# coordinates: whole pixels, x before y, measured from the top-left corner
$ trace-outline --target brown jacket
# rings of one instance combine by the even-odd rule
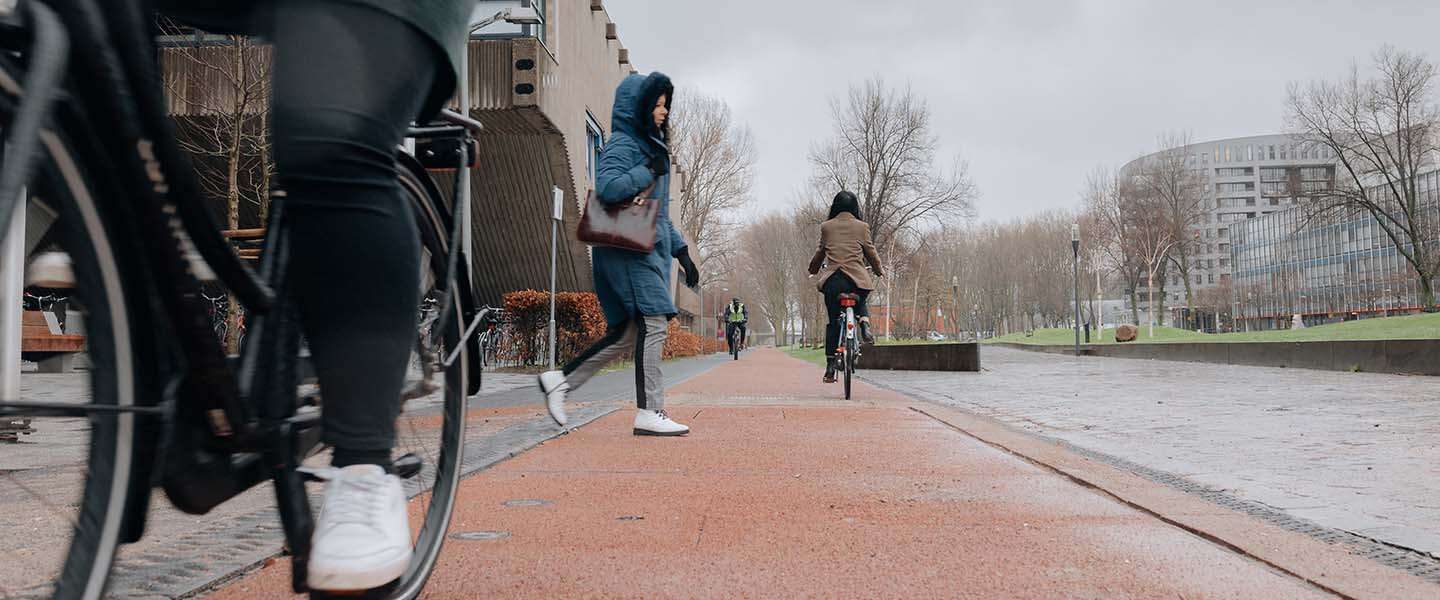
[[[823,289],[825,281],[837,270],[848,276],[860,289],[874,290],[870,276],[865,267],[867,262],[878,277],[884,275],[872,240],[869,225],[847,212],[821,223],[821,237],[819,247],[809,266],[809,273],[819,275],[816,288]]]

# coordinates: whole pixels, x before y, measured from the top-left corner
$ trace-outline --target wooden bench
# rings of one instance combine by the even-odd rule
[[[46,373],[60,373],[70,371],[73,355],[85,351],[85,336],[64,334],[54,314],[43,311],[23,311],[21,342],[21,359],[35,361],[39,366],[39,371]]]

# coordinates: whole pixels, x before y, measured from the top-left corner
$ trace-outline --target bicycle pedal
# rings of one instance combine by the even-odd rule
[[[413,453],[408,453],[393,461],[393,470],[395,475],[402,479],[409,479],[420,473],[423,469],[424,463],[423,459],[419,456]]]

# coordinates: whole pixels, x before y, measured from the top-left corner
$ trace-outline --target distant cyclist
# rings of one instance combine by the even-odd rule
[[[726,305],[723,315],[726,326],[727,343],[731,352],[735,352],[737,347],[743,349],[748,335],[747,327],[748,321],[748,309],[739,297],[734,297],[732,302]]]

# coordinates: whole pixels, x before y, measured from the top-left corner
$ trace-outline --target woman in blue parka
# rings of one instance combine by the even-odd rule
[[[663,410],[663,389],[660,363],[669,319],[678,314],[670,292],[671,259],[681,262],[687,287],[697,286],[700,272],[689,256],[687,244],[671,222],[668,213],[670,176],[668,115],[673,98],[673,86],[666,75],[656,72],[647,75],[631,74],[616,89],[612,115],[612,135],[601,150],[595,192],[602,203],[613,204],[628,201],[654,184],[646,200],[660,203],[653,251],[645,253],[598,246],[593,249],[592,267],[596,293],[607,322],[607,334],[560,371],[549,371],[538,376],[551,416],[562,426],[567,422],[564,405],[566,392],[580,387],[609,362],[633,353],[636,375],[637,412],[632,433],[639,435],[685,435],[690,428],[671,419]]]

